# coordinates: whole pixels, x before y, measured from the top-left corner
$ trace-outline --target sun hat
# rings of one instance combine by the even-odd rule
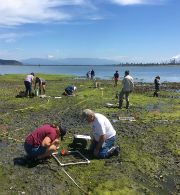
[[[93,115],[93,117],[95,113],[91,110],[89,109],[85,109],[83,112],[82,117],[82,121],[86,119],[88,116]]]
[[[74,90],[78,89],[76,88],[78,87],[74,86]]]
[[[59,126],[60,131],[61,135],[61,140],[62,140],[64,136],[65,136],[67,132],[65,127],[63,126]]]

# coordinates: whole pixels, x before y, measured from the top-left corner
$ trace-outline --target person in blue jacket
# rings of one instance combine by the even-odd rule
[[[72,95],[73,94],[73,90],[74,92],[77,88],[74,86],[69,86],[65,88],[65,93],[66,91],[67,95]]]

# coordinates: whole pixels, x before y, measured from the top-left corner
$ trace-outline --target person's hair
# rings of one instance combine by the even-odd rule
[[[117,70],[116,72],[118,72]]]
[[[160,79],[160,76],[156,76],[156,78]]]
[[[39,77],[36,77],[36,82],[39,82]]]
[[[60,133],[60,130],[58,126],[55,121],[50,125],[50,126],[54,128],[55,128],[56,132],[56,133]]]
[[[34,76],[34,73],[33,72],[30,74]]]
[[[129,75],[129,70],[126,70],[125,73],[127,75]]]

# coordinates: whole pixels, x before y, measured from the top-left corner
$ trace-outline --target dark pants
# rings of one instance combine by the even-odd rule
[[[32,90],[31,87],[31,83],[28,81],[24,81],[24,82],[26,89],[26,95],[28,95],[28,90],[29,92],[29,96]]]
[[[65,92],[69,95],[72,95],[72,90],[66,90],[65,88]]]
[[[108,157],[108,153],[107,152],[113,145],[116,139],[116,136],[113,137],[106,140],[105,141],[102,146],[99,150],[99,152],[97,156],[97,158],[102,159],[106,158]],[[90,150],[93,151],[94,151],[94,150],[96,147],[98,143],[99,142],[95,141],[94,145],[90,145]]]

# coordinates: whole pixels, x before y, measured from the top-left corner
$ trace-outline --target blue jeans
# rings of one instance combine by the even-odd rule
[[[116,136],[113,137],[106,140],[105,141],[102,146],[99,150],[99,152],[97,156],[97,158],[102,159],[107,158],[108,156],[107,152],[113,145],[116,139]],[[93,151],[94,151],[94,150],[96,147],[98,143],[96,140],[94,145],[90,145],[90,150]]]
[[[33,147],[26,142],[24,144],[24,148],[26,152],[29,156],[38,156],[44,154],[46,151],[47,147],[42,147],[41,145],[37,148]]]
[[[26,89],[26,95],[28,95],[28,90],[29,92],[29,96],[31,91],[32,91],[31,87],[31,83],[28,81],[24,81],[24,82]]]

